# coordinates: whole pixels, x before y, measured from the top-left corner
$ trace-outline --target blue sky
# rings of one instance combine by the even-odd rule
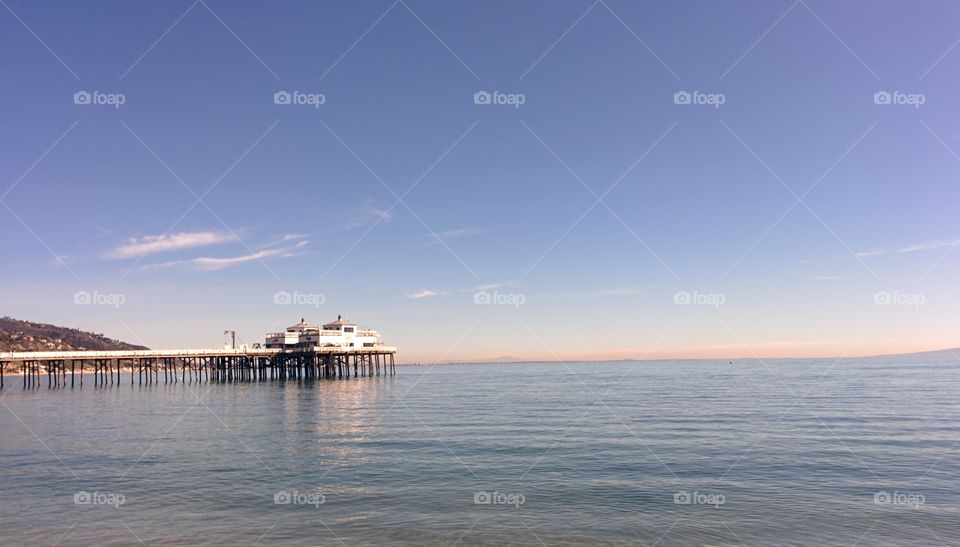
[[[79,327],[156,347],[218,346],[227,327],[249,343],[304,316],[319,323],[340,313],[382,332],[407,360],[824,355],[861,354],[957,346],[958,219],[960,6],[949,2],[599,2],[164,2],[53,3],[6,0],[0,8],[0,261],[2,314]],[[323,98],[323,104],[274,104],[277,91]],[[474,104],[477,91],[521,98],[523,104]],[[77,92],[110,104],[74,104]],[[275,304],[278,292],[302,304]]]

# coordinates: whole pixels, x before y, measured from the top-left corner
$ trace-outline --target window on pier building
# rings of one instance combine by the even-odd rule
[[[343,329],[345,333],[353,333],[354,331],[354,327],[344,327]]]

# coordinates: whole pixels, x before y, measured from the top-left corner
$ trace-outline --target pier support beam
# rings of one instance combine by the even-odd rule
[[[130,373],[130,384],[152,385],[159,382],[161,367],[165,383],[199,383],[212,381],[225,383],[281,380],[314,381],[321,379],[347,379],[354,378],[371,378],[396,374],[394,348],[345,348],[319,347],[310,349],[227,351],[216,350],[183,352],[188,355],[177,355],[167,352],[132,351],[128,352],[42,352],[0,353],[0,389],[5,388],[6,367],[17,367],[22,378],[22,389],[38,389],[41,383],[41,374],[46,373],[48,389],[67,387],[66,363],[70,362],[70,388],[76,387],[79,374],[79,387],[83,387],[86,364],[91,363],[95,387],[120,384],[124,370]]]

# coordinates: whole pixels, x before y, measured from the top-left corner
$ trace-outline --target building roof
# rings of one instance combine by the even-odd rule
[[[339,314],[337,320],[324,324],[324,328],[329,327],[351,326],[355,326],[355,324],[347,320],[344,320]]]
[[[290,329],[301,329],[301,330],[305,328],[317,328],[316,326],[308,324],[303,317],[300,322],[291,326],[287,327],[288,331]]]

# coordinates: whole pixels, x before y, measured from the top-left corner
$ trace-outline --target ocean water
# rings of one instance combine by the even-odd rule
[[[25,391],[10,378],[0,397],[0,544],[115,545],[156,544],[521,545],[605,544],[610,545],[960,545],[960,366],[956,361],[914,357],[864,360],[680,361],[599,363],[403,366],[394,377],[281,383],[153,385]]]

